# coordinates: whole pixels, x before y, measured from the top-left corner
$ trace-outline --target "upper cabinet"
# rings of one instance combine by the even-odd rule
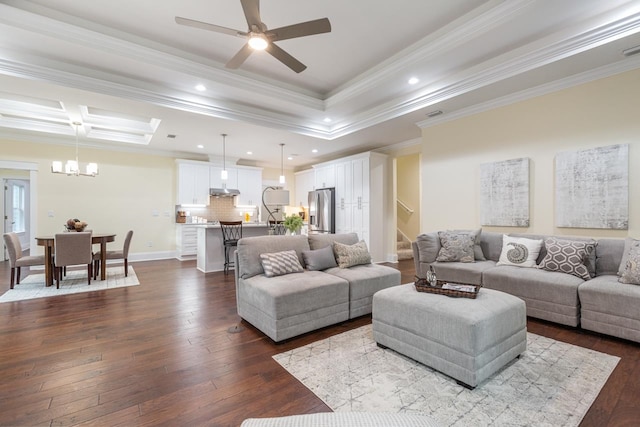
[[[209,164],[200,162],[177,161],[177,204],[184,205],[209,205],[209,191],[210,177]]]
[[[322,164],[314,166],[315,174],[315,180],[314,189],[318,189],[325,188],[335,187],[336,183],[336,171],[335,164]]]
[[[223,182],[221,177],[221,173],[223,169],[222,166],[212,165],[210,168],[210,188],[223,188]],[[226,188],[231,189],[238,189],[238,170],[234,167],[226,167],[227,175]]]
[[[314,189],[315,174],[313,169],[307,170],[295,173],[295,198],[294,202],[295,206],[301,206],[308,207],[308,193]]]
[[[235,197],[235,202],[236,206],[258,206],[261,204],[262,182],[262,170],[258,168],[238,167],[237,172],[237,188],[240,192],[240,195]],[[232,188],[228,184],[227,188]]]

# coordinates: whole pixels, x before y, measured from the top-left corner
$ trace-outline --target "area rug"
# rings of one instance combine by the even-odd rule
[[[335,411],[396,412],[427,414],[432,416],[443,426],[578,426],[618,362],[619,358],[528,333],[526,353],[471,391],[457,384],[455,380],[388,349],[383,350],[377,346],[372,337],[371,324],[274,356],[275,360]]]
[[[46,287],[44,274],[32,274],[22,279],[20,284],[4,293],[0,298],[0,303],[54,296],[124,287],[139,285],[138,279],[134,270],[130,265],[128,268],[128,277],[124,276],[124,269],[121,265],[120,266],[108,267],[106,271],[106,280],[92,280],[90,285],[87,284],[87,273],[85,269],[68,271],[64,279],[60,281],[60,288],[57,289],[54,282],[54,286]]]

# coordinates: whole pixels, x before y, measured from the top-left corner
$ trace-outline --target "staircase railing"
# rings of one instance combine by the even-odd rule
[[[397,197],[397,202],[400,207],[404,209],[407,213],[412,214],[414,213],[414,210],[410,208],[407,204],[398,198]]]

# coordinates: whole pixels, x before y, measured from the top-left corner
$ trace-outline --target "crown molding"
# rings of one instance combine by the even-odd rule
[[[508,2],[490,1],[486,6],[478,8],[465,16],[454,21],[434,33],[406,48],[374,67],[369,71],[346,83],[339,88],[331,92],[326,100],[327,109],[334,107],[367,92],[374,90],[384,81],[397,78],[397,75],[417,62],[426,60],[445,50],[450,50],[467,42],[496,27],[514,14],[519,12],[533,1],[531,0],[514,0]]]
[[[138,43],[132,42],[125,38],[135,38],[128,34],[121,34],[117,37],[64,22],[6,5],[0,4],[0,22],[10,26],[45,36],[54,36],[67,42],[93,50],[97,48],[103,52],[126,57],[133,60],[188,74],[216,85],[224,85],[278,99],[316,110],[324,110],[324,102],[319,94],[259,76],[247,76],[242,72],[230,72],[219,62],[211,61],[165,46],[160,51],[160,45],[149,40],[137,38]],[[93,27],[100,28],[99,24],[91,23]],[[145,46],[145,44],[154,45],[155,48]]]
[[[423,120],[415,124],[423,130],[424,129],[448,122],[484,112],[555,92],[625,72],[640,68],[640,57],[624,59],[616,63],[608,65],[549,83],[498,98],[450,113],[446,113],[437,117]]]

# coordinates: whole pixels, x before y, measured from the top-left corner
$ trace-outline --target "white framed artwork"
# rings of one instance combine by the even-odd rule
[[[529,158],[520,158],[503,161],[480,164],[480,202],[481,226],[496,226],[529,227]]]
[[[628,229],[629,211],[628,161],[629,144],[624,144],[577,151],[563,152],[556,155],[555,164],[555,215],[557,227],[607,229]]]

